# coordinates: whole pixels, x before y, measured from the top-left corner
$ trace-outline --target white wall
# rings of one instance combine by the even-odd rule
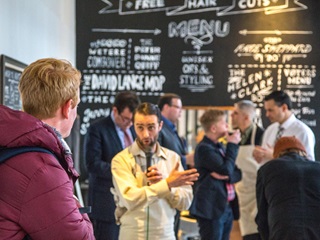
[[[0,54],[4,54],[22,62],[28,64],[40,58],[51,57],[69,60],[74,66],[76,61],[75,56],[76,47],[75,38],[76,29],[75,26],[75,0],[1,0],[0,5]]]

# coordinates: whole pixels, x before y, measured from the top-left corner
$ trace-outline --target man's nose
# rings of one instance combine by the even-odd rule
[[[149,137],[149,131],[146,129],[145,128],[142,132],[142,137],[145,138]]]

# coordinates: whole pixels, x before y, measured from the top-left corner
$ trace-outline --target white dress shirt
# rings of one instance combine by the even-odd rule
[[[304,123],[298,119],[296,118],[294,114],[293,114],[280,126],[284,128],[282,136],[294,136],[301,141],[305,148],[309,159],[314,161],[315,159],[314,149],[315,145],[315,138],[314,134],[310,128]],[[265,131],[263,137],[262,143],[262,147],[269,147],[273,148],[275,143],[276,137],[279,127],[280,124],[278,122],[271,124]]]

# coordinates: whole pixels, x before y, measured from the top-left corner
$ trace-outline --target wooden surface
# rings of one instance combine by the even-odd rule
[[[180,224],[179,240],[183,240],[188,238],[189,237],[199,236],[200,235],[196,232],[198,231],[196,226],[197,226],[195,219],[192,219],[184,218],[182,216]],[[230,240],[242,240],[242,238],[240,232],[238,221],[234,221],[233,223],[233,227],[232,231],[230,235]],[[188,233],[193,233],[189,235],[188,234]],[[190,225],[187,224],[192,224]],[[183,233],[184,231],[184,235]]]

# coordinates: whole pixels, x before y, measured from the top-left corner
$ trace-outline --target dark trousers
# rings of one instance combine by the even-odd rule
[[[118,240],[119,232],[119,226],[114,223],[103,221],[96,220],[92,219],[93,226],[94,230],[94,233],[96,240]]]
[[[256,234],[251,234],[243,236],[243,240],[261,240],[260,234],[258,233],[254,233]]]
[[[180,227],[180,211],[177,210],[177,212],[175,216],[174,223],[174,230],[176,239],[179,239],[178,236],[179,231]]]
[[[222,216],[218,219],[209,220],[207,219],[197,218],[201,240],[229,240],[233,222],[233,214],[230,205],[228,205],[225,211]]]

